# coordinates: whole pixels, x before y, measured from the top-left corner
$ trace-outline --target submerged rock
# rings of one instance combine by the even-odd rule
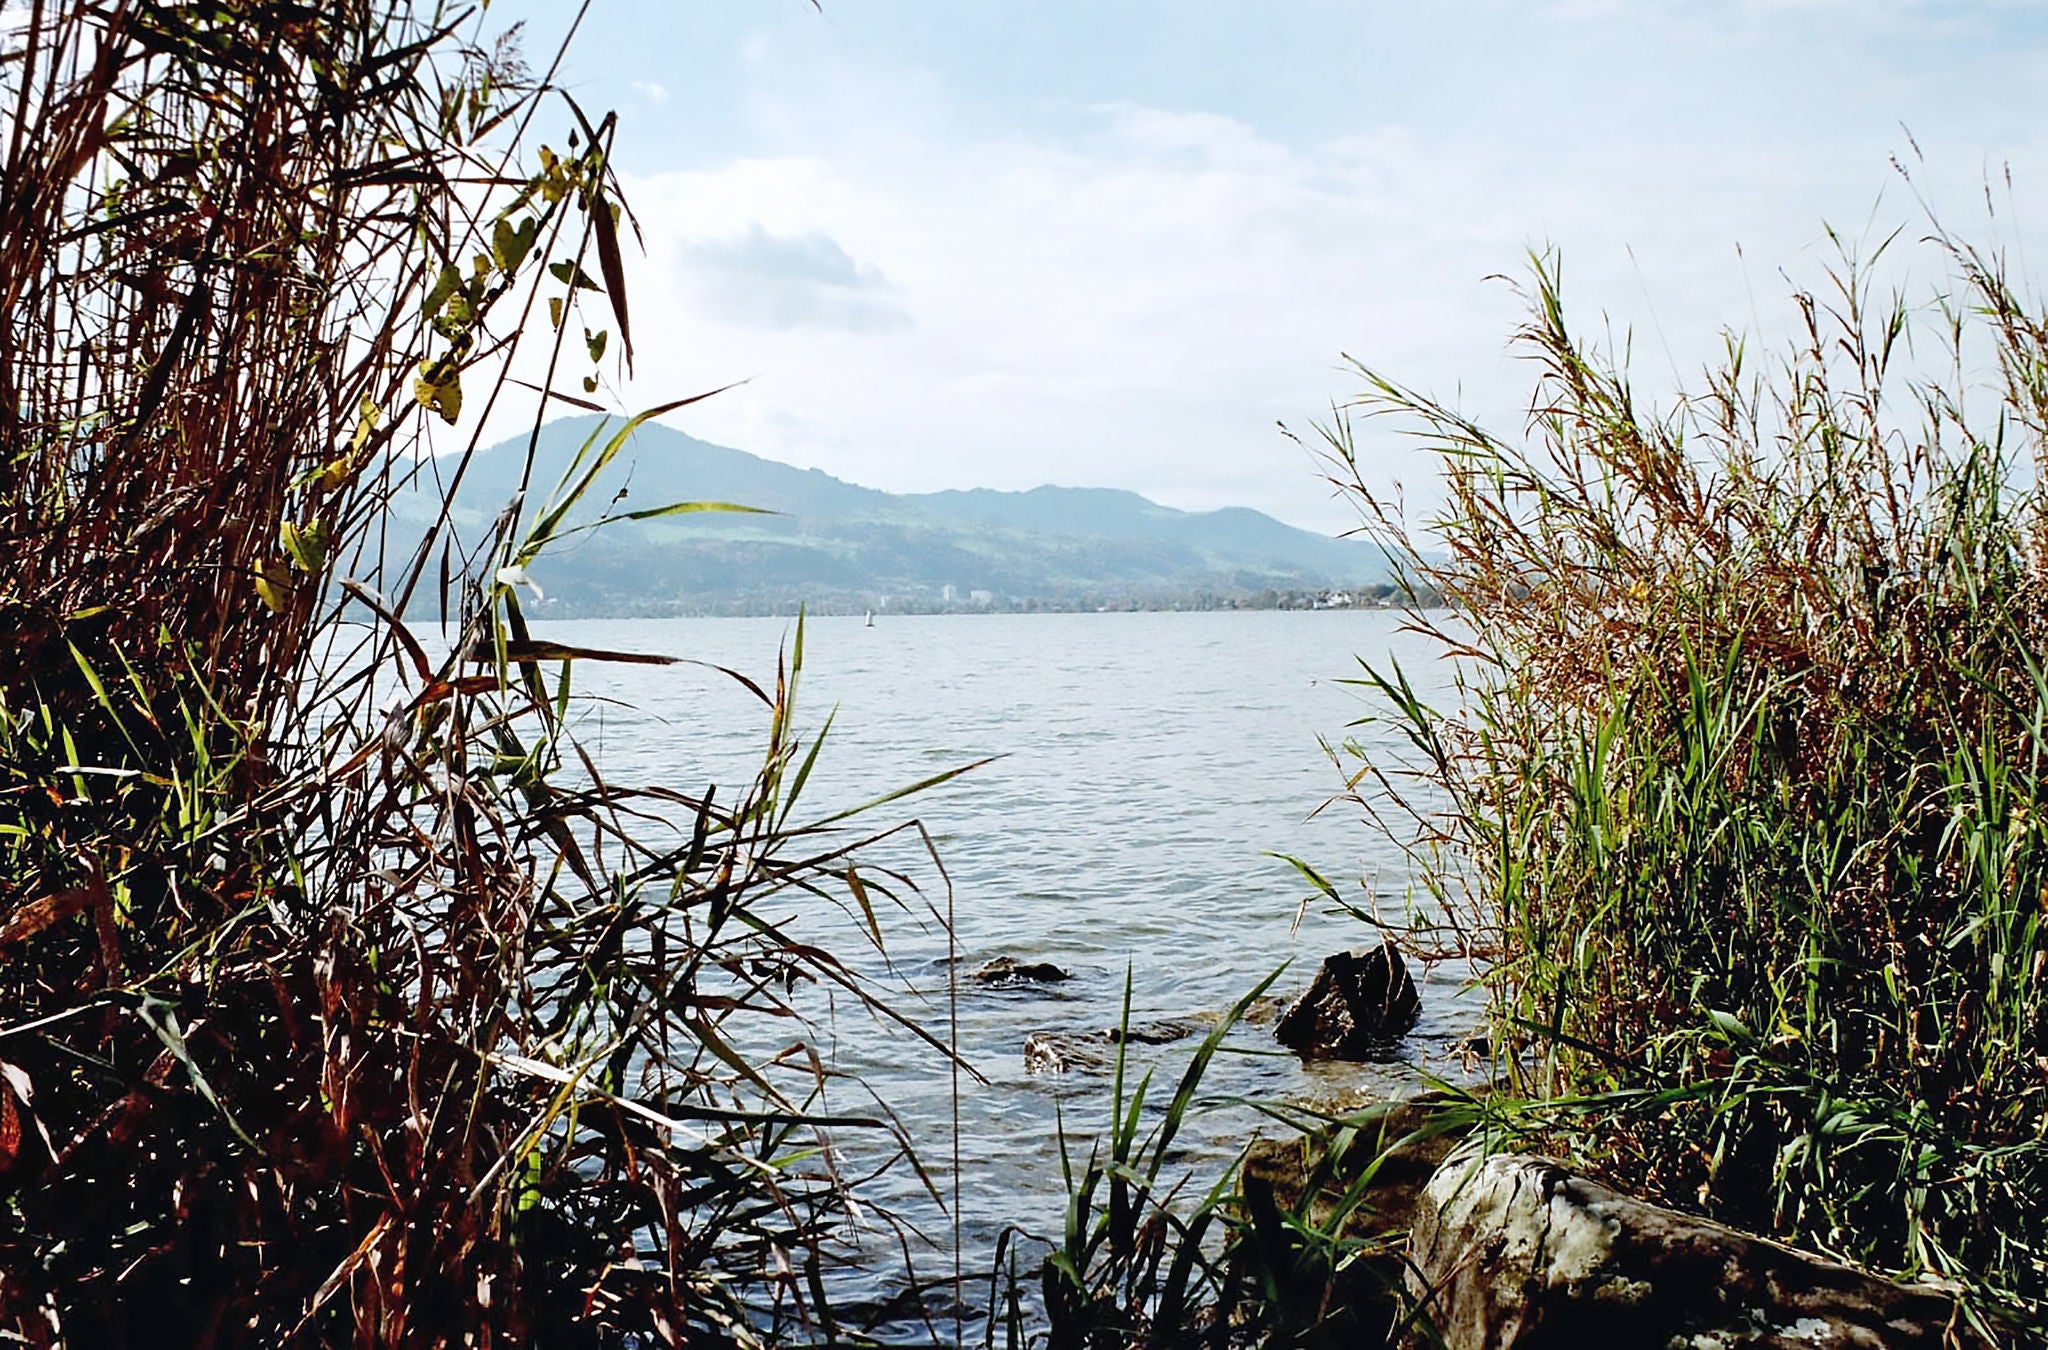
[[[987,962],[970,973],[970,979],[982,985],[996,987],[1062,982],[1072,978],[1070,973],[1050,962],[1019,962],[1007,957],[999,957]]]
[[[1245,1026],[1262,1026],[1275,1023],[1290,1005],[1283,997],[1272,995],[1260,995],[1248,1004],[1239,1023]]]
[[[1026,1036],[1023,1048],[1025,1069],[1032,1073],[1063,1073],[1074,1069],[1097,1070],[1108,1067],[1117,1044],[1165,1045],[1206,1030],[1213,1023],[1196,1017],[1139,1023],[1095,1031],[1075,1032],[1035,1031]]]
[[[1308,1059],[1364,1060],[1384,1052],[1390,1043],[1412,1027],[1419,1014],[1421,1000],[1399,954],[1389,943],[1377,948],[1337,953],[1326,959],[1308,991],[1280,1017],[1275,1034],[1282,1044]]]
[[[1101,1034],[1109,1043],[1156,1044],[1168,1044],[1198,1033],[1205,1033],[1216,1023],[1214,1016],[1207,1018],[1192,1018],[1170,1019],[1106,1028]]]
[[[1079,1034],[1036,1031],[1026,1035],[1022,1052],[1026,1071],[1033,1074],[1064,1073],[1074,1070],[1098,1070],[1107,1066],[1108,1058],[1107,1043],[1102,1037],[1085,1033]]]
[[[1413,1216],[1407,1283],[1447,1350],[1533,1350],[1537,1347],[1635,1346],[1693,1350],[1911,1350],[1986,1345],[1962,1323],[1952,1298],[1931,1289],[1905,1286],[1714,1223],[1629,1198],[1536,1156],[1500,1155],[1477,1160],[1452,1159],[1423,1188]]]

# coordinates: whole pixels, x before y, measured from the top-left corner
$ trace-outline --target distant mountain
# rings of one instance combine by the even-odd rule
[[[1122,490],[1043,487],[1024,492],[975,490],[893,495],[701,441],[659,424],[642,426],[569,520],[696,500],[737,502],[778,514],[703,513],[611,524],[553,545],[533,571],[549,597],[545,610],[570,615],[787,611],[800,602],[818,610],[941,610],[1257,604],[1319,592],[1383,587],[1389,572],[1376,547],[1296,529],[1248,508],[1186,513]],[[452,513],[462,544],[475,545],[520,487],[523,439],[477,452],[464,476]],[[551,423],[541,433],[524,516],[530,523],[600,419],[585,416]],[[394,509],[394,534],[416,533],[432,516],[452,461],[440,461]]]

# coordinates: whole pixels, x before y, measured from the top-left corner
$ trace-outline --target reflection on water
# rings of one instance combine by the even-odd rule
[[[1073,978],[1050,984],[959,985],[957,1046],[987,1081],[959,1080],[962,1265],[982,1275],[1004,1225],[1056,1234],[1063,1204],[1058,1129],[1082,1142],[1107,1119],[1109,1084],[1099,1072],[1027,1073],[1021,1049],[1030,1032],[1094,1032],[1117,1024],[1128,971],[1134,1023],[1220,1013],[1286,961],[1274,995],[1298,994],[1325,953],[1370,940],[1358,920],[1301,906],[1308,887],[1275,853],[1295,854],[1396,918],[1407,891],[1401,854],[1341,806],[1310,817],[1341,782],[1316,740],[1350,735],[1391,754],[1394,738],[1356,720],[1373,710],[1343,679],[1358,673],[1355,657],[1399,660],[1421,691],[1444,696],[1449,669],[1384,611],[1007,616],[828,618],[808,622],[800,722],[813,730],[838,709],[800,817],[826,814],[978,758],[1001,758],[930,793],[880,809],[875,826],[916,814],[935,839],[953,888],[954,948],[938,924],[896,914],[886,969],[842,913],[791,914],[801,932],[896,982],[899,1006],[945,1037],[949,972],[1001,956],[1057,964]],[[701,666],[591,666],[578,668],[579,733],[613,779],[689,790],[751,778],[765,723],[758,704],[729,679]],[[1431,1062],[1446,1068],[1479,1015],[1456,970],[1418,971],[1424,1017],[1395,1064],[1303,1066],[1271,1041],[1269,1016],[1237,1031],[1204,1085],[1211,1106],[1182,1135],[1188,1163],[1214,1165],[1233,1154],[1261,1118],[1232,1097],[1340,1098],[1404,1091]],[[829,1062],[871,1087],[904,1120],[939,1188],[951,1192],[952,1075],[941,1057],[895,1028],[803,984],[795,996]],[[581,645],[672,654],[767,676],[795,625],[782,619],[560,621],[537,635]],[[882,1176],[870,1199],[920,1225],[931,1239],[918,1264],[936,1276],[951,1269],[951,1227],[907,1168]],[[949,897],[914,837],[898,836],[881,858],[922,876],[925,900],[943,914]],[[1132,1047],[1132,1059],[1176,1078],[1192,1040]],[[897,1235],[880,1225],[868,1244],[878,1272],[901,1264]],[[848,1088],[841,1109],[868,1105]]]

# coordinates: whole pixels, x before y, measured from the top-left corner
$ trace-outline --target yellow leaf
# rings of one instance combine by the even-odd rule
[[[291,589],[289,568],[282,558],[271,558],[264,562],[255,579],[255,589],[260,600],[275,614],[282,614]]]
[[[366,395],[360,401],[358,423],[351,439],[351,450],[360,451],[380,421],[380,410]]]
[[[422,366],[423,373],[415,379],[413,389],[414,397],[419,404],[438,413],[446,423],[454,424],[459,416],[462,397],[458,374],[452,371],[443,376],[439,382],[429,378],[425,372],[433,367]]]
[[[438,386],[434,406],[445,422],[453,425],[458,419],[461,406],[462,393],[458,377],[451,375],[446,382]]]

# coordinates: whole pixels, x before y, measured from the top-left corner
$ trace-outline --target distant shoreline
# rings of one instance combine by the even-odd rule
[[[1297,612],[1336,613],[1363,610],[1396,610],[1411,602],[1392,587],[1376,586],[1350,591],[1288,591],[1236,597],[1104,598],[1048,599],[993,597],[980,601],[942,601],[935,598],[890,598],[887,603],[838,597],[801,599],[790,597],[730,600],[618,603],[530,602],[524,607],[529,620],[743,617],[793,617],[800,611],[814,617],[860,617],[871,614],[876,620],[909,616],[1132,613]],[[1436,607],[1433,598],[1425,600],[1424,608]]]

